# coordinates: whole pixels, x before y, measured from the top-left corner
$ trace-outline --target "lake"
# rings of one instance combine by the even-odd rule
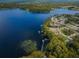
[[[42,38],[40,34],[37,32],[40,30],[41,26],[39,25],[42,25],[48,17],[55,15],[62,14],[74,14],[79,13],[79,11],[76,11],[64,9],[59,8],[61,9],[58,9],[52,10],[48,13],[33,13],[25,10],[19,9],[6,9],[0,10],[0,57],[13,57],[13,58],[17,57],[21,57],[22,56],[22,52],[19,48],[20,46],[20,42],[24,40],[28,40],[29,39],[37,41],[39,50],[41,47],[41,42]]]

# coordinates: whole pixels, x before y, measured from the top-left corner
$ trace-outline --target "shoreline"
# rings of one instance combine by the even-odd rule
[[[63,49],[60,49],[53,52],[62,51],[57,53],[59,53],[58,55],[60,59],[60,57],[65,57],[68,58],[68,57],[76,57],[78,54],[76,54],[74,55],[74,51],[79,52],[77,50],[73,50],[72,53],[67,53],[71,51],[71,47],[69,47],[67,46],[68,44],[75,44],[75,42],[74,41],[78,40],[76,38],[75,39],[73,37],[78,36],[79,35],[79,32],[77,32],[75,31],[75,28],[79,28],[79,27],[78,27],[74,25],[72,26],[72,29],[71,29],[71,26],[69,25],[68,26],[65,26],[66,24],[64,25],[64,22],[63,19],[65,19],[65,18],[62,18],[64,16],[62,15],[61,17],[57,17],[57,18],[60,18],[61,21],[59,22],[59,20],[58,19],[56,19],[56,17],[54,18],[53,17],[51,19],[49,19],[43,24],[43,28],[42,27],[43,35],[43,36],[49,40],[49,42],[46,44],[46,52],[48,52],[51,53],[52,52],[52,55],[50,54],[51,56],[58,57],[57,56],[53,54],[52,49],[54,49],[55,46],[55,49],[58,49],[58,45],[61,48],[62,47]],[[62,29],[65,27],[66,27],[66,29],[68,28],[68,29],[70,29],[69,31],[69,34],[64,32],[64,33]],[[69,16],[69,17],[71,16],[75,18],[76,16],[73,15],[65,15],[65,17]],[[62,54],[60,54],[61,52],[64,52]],[[53,23],[51,26],[50,23]],[[53,22],[55,22],[55,24]],[[68,26],[70,26],[69,28]],[[76,27],[74,28],[74,26]],[[77,31],[78,29],[76,29]],[[64,50],[65,48],[66,50]],[[64,54],[66,54],[65,56]],[[69,56],[70,54],[71,56]],[[51,51],[51,52],[48,51]],[[61,25],[63,25],[61,26]],[[65,53],[65,52],[67,52]],[[50,56],[48,55],[48,56]],[[61,19],[62,19],[62,20]],[[65,20],[66,21],[66,20]],[[56,24],[57,23],[57,24]],[[72,25],[72,24],[71,24]],[[65,29],[64,29],[65,30]],[[67,31],[67,30],[66,30]],[[73,42],[73,43],[72,43]],[[74,47],[73,47],[74,48]],[[64,51],[63,51],[64,50]],[[62,54],[63,54],[63,55]],[[72,55],[73,54],[73,55]],[[62,56],[61,56],[62,55]]]

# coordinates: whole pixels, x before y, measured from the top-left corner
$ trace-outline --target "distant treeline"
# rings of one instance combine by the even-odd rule
[[[42,12],[46,12],[44,13],[48,12],[53,8],[54,9],[55,8],[59,8],[65,6],[73,6],[75,4],[69,3],[50,3],[46,4],[48,3],[44,4],[31,4],[19,3],[0,3],[0,9],[5,8],[19,8],[25,10],[27,9],[32,12],[40,12],[38,13]]]
[[[52,7],[56,7],[65,6],[74,5],[71,3],[56,3],[48,4],[50,3],[46,4],[29,4],[17,3],[0,3],[0,8],[26,8],[39,7],[49,7],[47,8]]]
[[[34,12],[39,13],[44,12],[45,13],[49,12],[51,9],[60,8],[66,6],[78,6],[78,2],[77,4],[75,3],[51,3],[41,4],[37,3],[39,4],[32,4],[20,3],[0,3],[0,9],[7,8],[19,8],[24,10],[28,10],[27,9],[31,12],[32,12],[36,13]],[[78,9],[79,11],[79,8],[75,8]],[[69,9],[70,9],[70,8],[69,7]]]

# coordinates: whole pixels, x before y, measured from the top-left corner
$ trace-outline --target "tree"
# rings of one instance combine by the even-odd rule
[[[22,48],[27,54],[32,52],[36,50],[37,50],[37,46],[36,42],[34,42],[31,40],[26,40],[22,42],[21,46]]]
[[[47,44],[46,51],[50,53],[50,55],[54,56],[55,57],[60,57],[58,58],[63,57],[68,57],[68,47],[67,49],[66,44],[65,39],[67,39],[62,36],[58,36],[54,34],[53,34],[49,43]]]
[[[33,52],[28,56],[26,57],[31,58],[41,58],[45,57],[45,54],[43,52],[39,51],[35,51]]]

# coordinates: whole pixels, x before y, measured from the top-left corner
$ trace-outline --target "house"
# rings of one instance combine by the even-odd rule
[[[65,24],[65,20],[67,20],[63,17],[59,17],[59,18],[52,17],[51,20],[50,26],[54,27],[58,27]]]

